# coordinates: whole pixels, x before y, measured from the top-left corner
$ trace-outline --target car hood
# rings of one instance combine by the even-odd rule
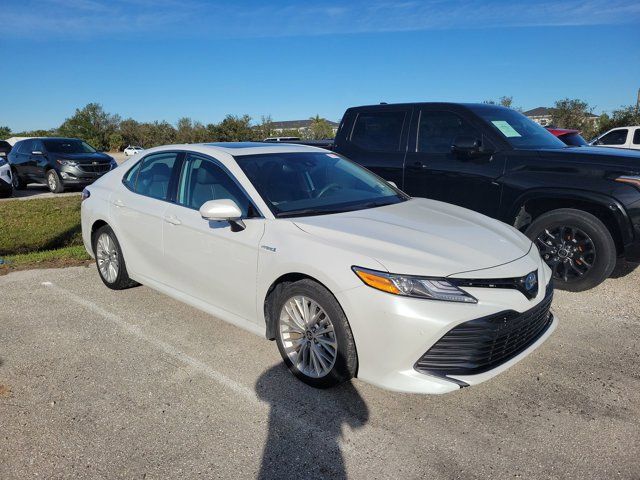
[[[77,162],[81,164],[91,163],[95,162],[104,163],[109,163],[112,159],[110,156],[100,152],[90,153],[68,154],[54,154],[55,158],[62,160],[69,160]]]
[[[439,277],[494,267],[517,260],[528,253],[532,245],[530,240],[512,227],[473,211],[433,200],[415,198],[398,204],[338,214],[298,218],[293,221],[303,231],[318,237],[335,246],[369,256],[384,266],[389,272]]]
[[[619,171],[640,172],[640,151],[627,149],[587,146],[580,146],[557,149],[547,149],[539,150],[538,154],[544,158],[557,158],[603,166],[610,170],[614,169]]]

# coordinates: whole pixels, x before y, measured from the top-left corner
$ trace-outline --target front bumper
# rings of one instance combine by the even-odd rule
[[[364,285],[344,291],[336,295],[349,320],[355,340],[359,363],[358,378],[386,389],[403,392],[440,394],[458,390],[461,386],[472,385],[483,382],[505,370],[525,357],[543,343],[556,328],[557,318],[552,318],[539,335],[498,363],[471,375],[444,375],[440,372],[432,374],[416,369],[417,362],[428,350],[454,328],[464,323],[508,311],[523,313],[535,308],[545,300],[546,287],[551,279],[549,271],[536,251],[510,264],[513,277],[522,276],[537,268],[541,285],[535,298],[530,300],[517,290],[475,287],[463,288],[479,300],[477,304],[470,304],[436,301],[397,296],[381,292]],[[490,276],[491,268],[483,273]],[[497,269],[503,272],[504,266]]]
[[[62,183],[66,186],[81,186],[88,185],[100,178],[105,174],[109,172],[112,168],[110,164],[102,164],[92,165],[86,164],[88,165],[68,166],[62,166],[60,169],[60,176]]]

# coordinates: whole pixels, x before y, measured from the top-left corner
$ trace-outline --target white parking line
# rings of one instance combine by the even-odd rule
[[[129,323],[119,316],[76,294],[51,282],[40,282],[45,287],[53,289],[62,294],[65,300],[70,300],[88,309],[119,327],[124,331],[139,339],[144,341],[208,377],[212,380],[228,388],[256,406],[268,410],[272,407],[268,402],[261,400],[253,390],[227,376],[208,365],[190,356],[171,345],[159,339],[145,333],[137,326]],[[320,426],[314,426],[305,421],[284,411],[280,412],[276,407],[276,412],[281,420],[295,425],[295,428],[313,434],[320,434],[324,436],[329,436]],[[342,438],[338,439],[338,445],[343,453],[354,451],[352,434],[348,436],[343,432]]]

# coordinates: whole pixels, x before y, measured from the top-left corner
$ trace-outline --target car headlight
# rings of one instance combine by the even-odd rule
[[[78,164],[77,162],[70,160],[63,160],[57,159],[56,161],[59,165],[64,166],[77,166]]]
[[[467,303],[477,303],[477,299],[459,288],[448,280],[443,278],[433,278],[391,274],[384,272],[377,271],[354,266],[352,269],[357,276],[367,285],[378,290],[397,295],[427,299],[445,301]]]

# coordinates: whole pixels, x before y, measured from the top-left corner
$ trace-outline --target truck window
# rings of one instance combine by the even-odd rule
[[[599,143],[605,145],[625,145],[627,137],[628,129],[617,129],[619,130],[614,130],[606,134],[599,139]]]
[[[402,130],[406,114],[404,111],[378,111],[358,114],[352,131],[351,142],[355,145],[363,149],[371,151],[390,152],[395,152],[400,150],[400,146]]]
[[[640,145],[640,128],[639,128],[635,130],[635,131],[633,139],[633,144],[636,145]]]
[[[452,112],[442,111],[422,111],[420,117],[418,132],[417,151],[425,153],[449,153],[456,137],[461,136],[473,137],[478,139],[482,138],[480,133],[465,120]]]

